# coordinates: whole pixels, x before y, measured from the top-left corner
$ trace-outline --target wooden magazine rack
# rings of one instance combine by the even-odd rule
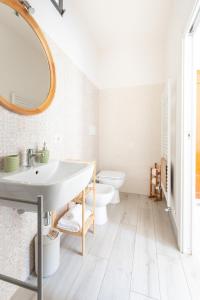
[[[155,167],[150,168],[150,189],[149,198],[151,198],[155,200],[156,201],[162,200],[162,196],[161,179],[161,171],[160,167],[156,162],[154,166]]]

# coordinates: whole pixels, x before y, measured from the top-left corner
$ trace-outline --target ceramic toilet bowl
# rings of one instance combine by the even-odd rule
[[[115,191],[115,192],[111,201],[112,204],[116,204],[120,202],[119,190],[122,186],[124,184],[125,178],[125,173],[116,171],[110,171],[102,170],[104,171],[100,171],[97,175],[97,179],[99,182],[100,183],[109,185],[114,187]]]
[[[96,184],[96,199],[95,218],[95,224],[100,225],[102,225],[106,223],[108,219],[107,214],[107,206],[111,201],[115,192],[114,188],[110,185],[102,184]],[[86,202],[89,207],[92,207],[93,205],[93,193],[91,192],[87,195],[86,200]]]

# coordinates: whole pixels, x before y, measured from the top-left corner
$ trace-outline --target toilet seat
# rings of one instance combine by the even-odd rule
[[[110,179],[115,180],[124,179],[125,177],[125,173],[116,171],[104,170],[100,171],[97,175],[97,179]]]
[[[97,181],[102,184],[105,184],[113,186],[115,190],[115,193],[111,202],[113,204],[115,204],[120,202],[119,190],[123,184],[125,180],[125,173],[123,172],[107,170],[101,170],[97,175]]]

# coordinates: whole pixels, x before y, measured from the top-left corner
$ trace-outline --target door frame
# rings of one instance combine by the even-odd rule
[[[193,35],[195,31],[194,24],[199,22],[200,6],[200,0],[198,0],[196,4],[183,36],[182,45],[182,96],[181,119],[181,195],[180,194],[181,201],[180,230],[180,248],[181,252],[189,254],[194,253],[193,232],[193,212],[195,204],[195,179],[196,149],[196,75],[194,71],[193,39]]]

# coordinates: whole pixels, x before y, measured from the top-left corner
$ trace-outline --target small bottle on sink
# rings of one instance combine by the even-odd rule
[[[49,150],[47,149],[46,142],[44,142],[43,148],[40,155],[40,163],[48,163],[49,159]]]

